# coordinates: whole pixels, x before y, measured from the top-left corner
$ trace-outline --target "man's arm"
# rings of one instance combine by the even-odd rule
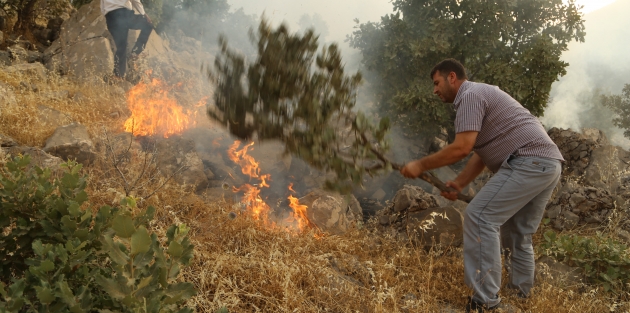
[[[462,191],[462,189],[475,179],[483,170],[485,167],[485,165],[479,156],[474,152],[473,155],[466,165],[464,169],[458,176],[454,181],[450,181],[446,182],[446,185],[456,190],[456,192],[448,192],[442,191],[441,195],[446,198],[453,201],[457,200],[457,193]]]
[[[477,138],[478,132],[474,131],[457,133],[454,142],[448,145],[441,150],[435,153],[418,160],[412,161],[406,164],[401,170],[402,175],[408,178],[417,178],[424,172],[433,169],[456,163],[469,155],[473,148]]]

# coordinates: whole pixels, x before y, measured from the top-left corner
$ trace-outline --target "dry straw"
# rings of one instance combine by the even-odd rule
[[[230,216],[232,202],[195,194],[188,187],[167,183],[150,198],[140,201],[140,206],[154,205],[159,209],[153,228],[163,234],[166,226],[173,222],[189,224],[195,247],[194,263],[183,272],[181,279],[194,282],[199,294],[188,303],[199,312],[215,312],[224,306],[231,312],[462,312],[466,299],[472,293],[463,283],[463,263],[460,249],[437,248],[428,252],[408,242],[399,241],[377,232],[373,221],[342,236],[326,236],[318,238],[312,233],[297,234],[281,229],[267,229],[245,215]],[[45,81],[34,81],[27,77],[12,76],[0,70],[0,81],[13,87],[18,104],[2,108],[0,119],[0,132],[16,139],[20,144],[41,147],[46,139],[54,130],[53,126],[42,125],[38,120],[38,105],[42,104],[66,114],[76,121],[87,126],[92,138],[99,138],[104,129],[113,134],[121,131],[122,123],[129,114],[119,87],[93,83],[79,84],[67,78],[52,75]],[[629,312],[630,304],[621,302],[622,297],[587,285],[559,287],[550,281],[538,281],[530,299],[523,300],[506,291],[501,294],[505,301],[527,312]],[[93,207],[112,203],[124,193],[119,177],[112,172],[111,162],[103,159],[83,170],[90,176],[88,190]],[[136,198],[155,191],[164,182],[158,179],[135,191]],[[70,97],[59,100],[46,99],[46,93],[68,90]],[[127,172],[142,171],[141,162],[128,162]],[[37,85],[37,92],[20,86],[22,81]],[[80,104],[71,99],[77,92],[86,96]],[[199,100],[198,89],[186,91],[190,97]],[[120,117],[114,119],[111,112],[119,112]]]

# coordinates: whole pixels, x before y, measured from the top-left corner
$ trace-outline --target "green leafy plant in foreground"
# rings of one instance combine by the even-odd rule
[[[550,230],[543,234],[544,240],[540,247],[543,253],[571,266],[582,268],[585,276],[588,280],[602,285],[606,291],[630,289],[628,285],[630,281],[630,252],[627,245],[618,242],[599,233],[593,236],[565,235],[559,235]]]
[[[94,216],[91,208],[87,206],[86,177],[79,175],[82,166],[72,161],[62,165],[64,169],[60,179],[53,178],[50,170],[30,165],[30,158],[26,156],[17,158],[7,163],[0,174],[0,225],[3,230],[0,234],[0,246],[2,278],[0,278],[0,312],[8,311],[31,312],[63,311],[80,312],[103,310],[123,312],[191,312],[182,303],[196,293],[191,283],[175,281],[181,268],[188,265],[193,255],[193,247],[188,238],[186,225],[172,225],[167,232],[166,249],[163,249],[156,234],[149,231],[149,224],[155,213],[155,208],[151,207],[134,216],[131,211],[137,211],[134,198],[125,198],[119,207],[102,206]]]

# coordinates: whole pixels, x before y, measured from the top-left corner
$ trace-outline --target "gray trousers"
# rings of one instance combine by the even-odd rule
[[[506,266],[509,272],[509,280],[508,287],[515,289],[523,295],[528,296],[533,285],[535,264],[532,242],[532,236],[537,230],[552,192],[559,180],[561,172],[561,162],[553,159],[534,157],[517,157],[511,156],[473,199],[466,209],[464,219],[464,262],[465,282],[474,291],[473,300],[492,308],[501,301],[498,295],[501,284],[501,257],[502,247],[505,254]]]

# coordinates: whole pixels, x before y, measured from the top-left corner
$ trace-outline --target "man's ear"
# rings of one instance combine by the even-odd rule
[[[449,84],[455,84],[456,80],[457,80],[457,76],[455,72],[450,72],[448,76],[447,77]]]

